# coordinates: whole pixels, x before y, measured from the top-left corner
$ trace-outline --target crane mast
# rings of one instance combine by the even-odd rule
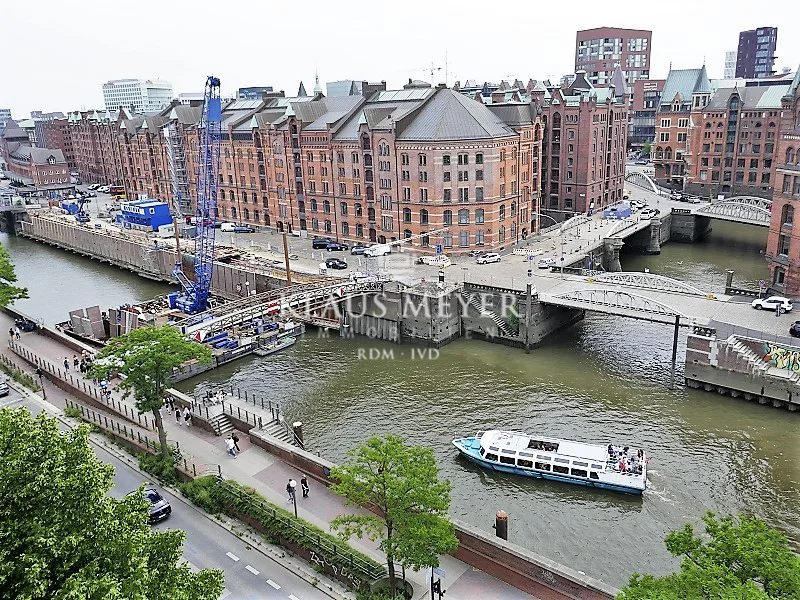
[[[220,81],[217,77],[209,76],[205,85],[203,111],[198,130],[198,159],[195,222],[197,229],[194,253],[194,277],[192,281],[183,273],[180,262],[173,273],[183,288],[183,293],[176,292],[169,295],[170,308],[177,308],[188,314],[192,314],[206,310],[212,281],[217,211],[218,178],[220,155],[221,129],[221,112]]]

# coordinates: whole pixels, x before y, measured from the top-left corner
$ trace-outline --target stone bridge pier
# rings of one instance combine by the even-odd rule
[[[620,251],[624,244],[623,240],[618,238],[606,238],[603,240],[604,244],[604,254],[603,261],[606,271],[613,272],[618,272],[622,271],[620,259]]]
[[[687,243],[693,243],[700,239],[711,232],[710,217],[695,214],[687,209],[673,209],[670,233],[670,239],[673,241]]]

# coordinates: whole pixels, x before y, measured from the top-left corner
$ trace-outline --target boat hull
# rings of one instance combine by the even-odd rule
[[[506,465],[486,460],[479,454],[480,440],[474,437],[456,439],[452,442],[462,456],[474,463],[486,469],[523,476],[562,482],[635,495],[642,495],[644,489],[631,486],[625,486],[600,480],[593,480],[575,477],[568,475],[563,475],[522,468],[512,465]]]

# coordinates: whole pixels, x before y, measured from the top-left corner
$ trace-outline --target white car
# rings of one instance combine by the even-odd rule
[[[488,264],[502,261],[500,255],[496,253],[488,253],[476,259],[476,264]]]
[[[552,267],[556,265],[556,260],[553,258],[544,258],[539,260],[537,265],[539,269],[547,269]]]
[[[372,246],[368,248],[364,251],[364,256],[371,257],[378,257],[387,255],[391,253],[391,246],[386,244],[377,244],[379,245]]]
[[[759,310],[765,309],[775,311],[779,308],[783,312],[789,312],[792,310],[793,306],[790,300],[785,297],[775,296],[771,296],[767,298],[754,300],[751,304],[754,309]]]

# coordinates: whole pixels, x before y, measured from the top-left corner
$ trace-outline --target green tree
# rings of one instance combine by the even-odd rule
[[[708,539],[695,536],[692,526],[688,524],[681,530],[668,533],[665,546],[674,557],[683,557],[679,572],[658,578],[648,575],[633,574],[629,583],[616,598],[620,600],[692,600],[699,599],[744,600],[786,600],[800,598],[800,558],[790,550],[785,535],[769,527],[760,519],[750,516],[716,518],[710,511],[703,518]]]
[[[34,418],[25,407],[14,410],[0,408],[0,571],[0,598],[20,600],[122,599],[139,600],[211,600],[219,598],[223,588],[223,573],[218,570],[205,570],[195,574],[181,558],[185,533],[177,530],[155,532],[148,523],[149,507],[142,495],[135,495],[119,500],[106,495],[112,486],[113,466],[98,461],[89,443],[89,427],[81,426],[74,430],[59,432],[56,420],[43,413]]]
[[[650,155],[652,147],[651,143],[647,142],[646,141],[643,145],[642,151],[643,155]]]
[[[8,252],[3,246],[0,246],[0,307],[6,307],[17,299],[28,298],[27,289],[11,285],[17,281],[17,277]]]
[[[153,326],[135,329],[124,336],[113,338],[99,353],[90,371],[90,377],[105,378],[116,372],[124,376],[120,386],[127,397],[132,395],[135,399],[137,409],[142,413],[151,411],[157,426],[162,453],[165,457],[169,455],[169,449],[164,428],[159,409],[163,406],[164,394],[169,385],[174,370],[190,360],[195,359],[202,363],[208,363],[211,358],[210,350],[205,346],[186,339],[172,326],[166,325],[160,328]]]
[[[403,567],[416,569],[439,566],[439,556],[454,550],[458,543],[453,525],[448,518],[451,485],[449,481],[441,481],[432,451],[427,448],[409,446],[399,437],[389,435],[384,438],[372,437],[362,446],[350,451],[348,462],[331,470],[332,490],[347,499],[348,505],[373,506],[380,510],[380,515],[342,515],[331,522],[331,529],[340,529],[340,535],[345,540],[354,534],[361,538],[366,536],[373,540],[380,539],[380,549],[386,554],[391,593],[396,589],[394,562],[398,561]]]

